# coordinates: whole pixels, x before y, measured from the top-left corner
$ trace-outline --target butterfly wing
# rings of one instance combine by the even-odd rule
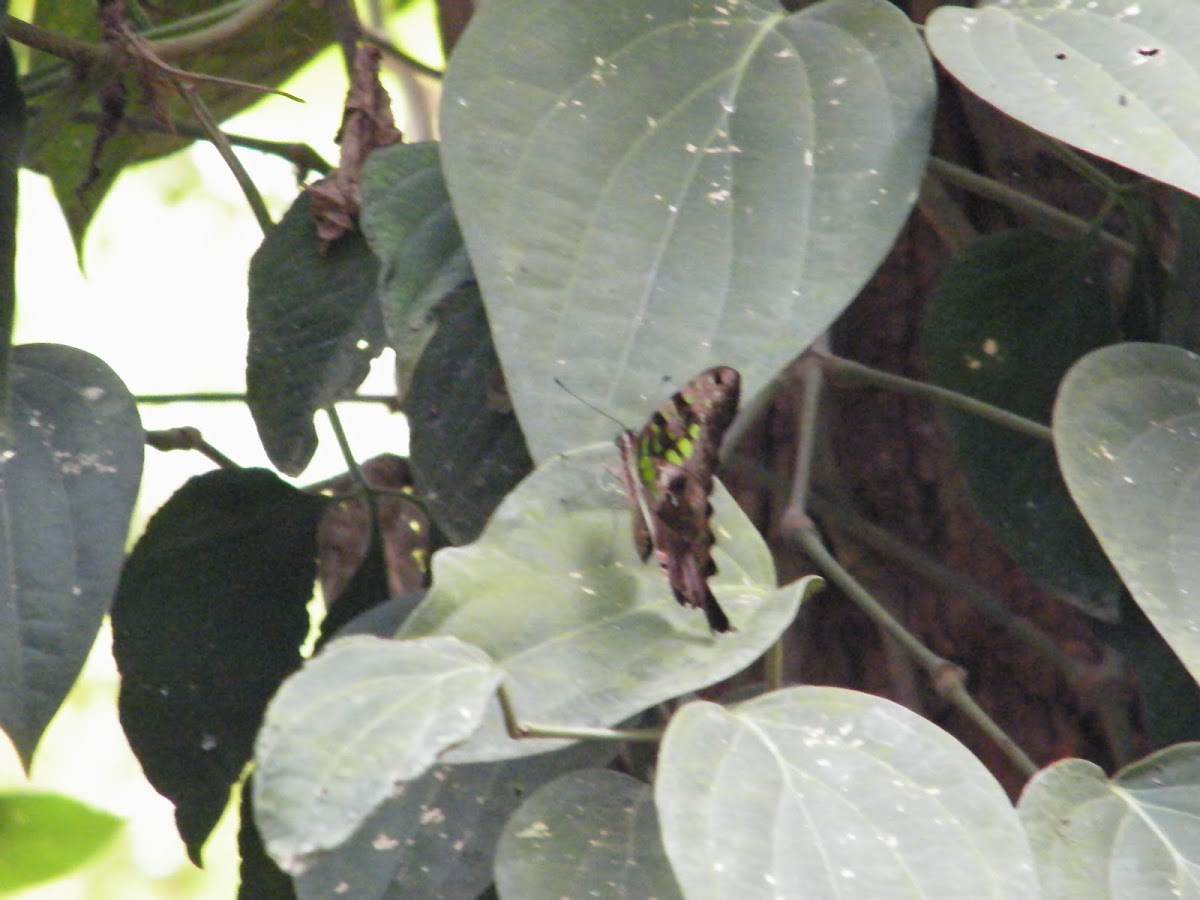
[[[721,633],[732,628],[706,582],[717,570],[710,554],[714,539],[710,526],[711,506],[709,502],[723,434],[736,413],[740,390],[740,375],[730,367],[714,367],[697,376],[653,414],[638,436],[627,430],[617,437],[622,459],[622,477],[634,507],[634,542],[643,561],[653,550],[680,604],[704,609],[711,629]]]
[[[638,459],[638,440],[632,431],[625,430],[617,437],[617,444],[621,457],[621,466],[620,473],[625,491],[633,506],[633,528],[634,544],[640,558],[645,563],[653,549],[654,543],[651,527],[653,521],[648,493],[639,470]]]
[[[703,609],[710,627],[714,632],[723,633],[733,630],[730,622],[711,590],[707,579],[718,572],[710,551],[715,541],[710,525],[712,510],[709,498],[711,491],[711,477],[706,488],[701,480],[681,467],[666,463],[659,471],[660,500],[655,510],[657,540],[655,546],[656,559],[665,572],[676,599],[682,605]]]

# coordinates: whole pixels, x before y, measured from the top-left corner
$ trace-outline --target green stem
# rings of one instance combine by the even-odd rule
[[[829,353],[813,352],[835,377],[871,384],[951,406],[970,414],[1018,432],[1049,442],[1053,441],[1053,433],[1051,428],[1024,417],[987,403],[951,390],[877,369]]]
[[[1108,232],[1097,228],[1096,224],[1072,215],[1050,204],[953,163],[934,157],[928,162],[928,172],[947,183],[955,185],[976,195],[998,202],[1036,222],[1040,222],[1051,228],[1063,229],[1069,233],[1082,236],[1095,232],[1102,243],[1126,256],[1134,256],[1135,249],[1132,243]]]
[[[825,546],[813,524],[809,521],[795,533],[799,543],[824,575],[850,599],[886,634],[902,646],[926,672],[938,693],[949,701],[996,743],[1015,766],[1029,777],[1036,774],[1039,768],[1024,752],[974,700],[965,688],[966,675],[963,669],[932,652],[894,617],[835,559]]]
[[[582,726],[576,727],[539,725],[521,722],[515,711],[510,694],[505,686],[501,685],[497,689],[497,695],[506,729],[510,737],[514,740],[541,738],[593,740],[616,742],[636,741],[641,742],[657,742],[662,738],[663,728],[629,729],[625,730],[597,728]]]
[[[777,690],[783,687],[785,678],[786,651],[783,642],[785,638],[781,637],[769,647],[764,657],[764,680],[767,692]]]
[[[269,212],[256,186],[234,151],[228,139],[202,99],[196,93],[193,85],[177,80],[177,88],[207,137],[212,143],[233,175],[248,203],[263,233],[267,234],[274,224]]]
[[[178,428],[148,431],[145,432],[145,441],[147,445],[163,452],[175,450],[195,450],[212,461],[220,468],[233,470],[241,468],[234,460],[209,443],[198,429],[188,426]]]
[[[366,494],[369,499],[372,495],[370,487],[356,459],[350,446],[347,434],[334,405],[330,404],[325,410],[348,471],[353,479]]]
[[[178,403],[207,402],[225,403],[230,402],[246,402],[247,398],[246,394],[241,392],[205,392],[201,393],[153,394],[136,395],[135,399],[138,403],[150,405]],[[391,394],[379,395],[368,395],[364,394],[339,398],[338,403],[373,403],[394,406],[396,401],[395,396]]]

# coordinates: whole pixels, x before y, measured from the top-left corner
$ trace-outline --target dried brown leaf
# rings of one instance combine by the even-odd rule
[[[390,596],[396,596],[418,590],[425,586],[427,564],[430,551],[430,529],[428,519],[417,504],[403,497],[383,494],[376,497]],[[319,576],[327,607],[332,606],[350,581],[366,556],[371,536],[370,511],[363,497],[328,506],[318,529]],[[411,488],[412,480],[407,460],[391,454],[385,454],[366,461],[361,467],[363,475],[372,487],[383,490],[402,491]],[[328,486],[335,492],[351,491],[356,485],[351,476],[345,475]]]
[[[380,50],[365,44],[357,52],[338,139],[341,149],[340,165],[330,175],[309,187],[312,214],[323,251],[356,226],[361,200],[359,182],[365,160],[374,149],[400,142],[403,136],[395,125],[388,94],[379,81]]]

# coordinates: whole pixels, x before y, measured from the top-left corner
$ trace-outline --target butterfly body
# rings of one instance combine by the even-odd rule
[[[616,440],[622,459],[622,478],[634,508],[633,525],[635,547],[644,562],[653,552],[680,604],[703,609],[713,632],[727,632],[733,628],[708,585],[708,578],[717,572],[711,553],[714,540],[710,522],[712,510],[709,500],[723,435],[736,413],[740,390],[740,375],[730,367],[713,367],[694,378],[655,412],[640,433],[624,430]]]

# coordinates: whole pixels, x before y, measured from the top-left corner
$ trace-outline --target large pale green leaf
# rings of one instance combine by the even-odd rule
[[[792,15],[768,0],[732,4],[708,0],[497,0],[482,6],[451,59],[442,106],[443,162],[451,195],[481,286],[507,382],[534,459],[604,436],[608,425],[552,383],[560,375],[575,392],[631,423],[646,415],[645,397],[660,392],[665,379],[680,385],[707,363],[735,365],[751,395],[822,332],[855,295],[891,246],[912,205],[927,158],[934,85],[927,53],[907,17],[886,0],[827,0]]]
[[[42,792],[19,790],[0,793],[0,864],[0,893],[7,894],[62,876],[79,866],[108,843],[120,829],[122,821],[112,814],[89,807],[70,797]]]
[[[994,0],[974,9],[944,5],[929,15],[925,34],[934,55],[967,88],[1011,116],[1048,135],[1163,182],[1200,195],[1200,1],[1185,0]]]
[[[72,347],[35,343],[14,348],[9,433],[0,437],[0,722],[27,766],[42,734],[77,677],[117,587],[130,517],[141,477],[144,434],[133,397],[115,373],[100,359]]]
[[[381,262],[380,290],[388,341],[396,356],[398,396],[406,397],[412,373],[436,325],[433,308],[448,294],[473,277],[443,179],[437,143],[431,142],[410,144],[397,144],[372,151],[364,168],[361,181],[362,201],[360,224],[364,237]]]
[[[30,150],[34,159],[26,161],[50,177],[78,248],[88,225],[104,196],[126,165],[176,151],[191,141],[187,138],[120,127],[99,156],[99,175],[87,192],[78,191],[88,175],[99,105],[94,91],[109,77],[107,72],[92,73],[82,82],[69,66],[47,55],[35,54],[27,81],[37,113],[31,124]],[[173,61],[177,67],[276,88],[334,39],[332,19],[318,3],[289,2],[278,4],[276,12],[253,29],[209,43],[201,52]],[[225,3],[225,15],[213,17],[214,0],[175,0],[168,7],[143,4],[143,8],[153,10],[158,27],[147,33],[152,39],[181,36],[214,25],[238,9]],[[100,40],[95,4],[79,0],[37,3],[35,22],[43,28],[70,37],[94,42]],[[198,93],[218,120],[224,119],[260,100],[264,93],[235,86],[209,83],[198,86]],[[195,125],[191,112],[169,83],[164,97],[175,120]],[[126,75],[130,96],[126,113],[132,118],[146,121],[152,117],[140,103],[135,77]]]
[[[398,900],[415,897],[443,900],[479,897],[493,881],[492,869],[497,840],[509,816],[536,787],[570,770],[607,764],[619,746],[610,742],[584,742],[550,753],[499,762],[468,765],[438,765],[417,779],[406,783],[365,820],[347,841],[335,849],[306,858],[304,871],[296,877],[296,892],[300,900],[326,900],[343,894],[363,900],[374,898]]]
[[[705,686],[738,672],[764,652],[794,618],[803,592],[821,583],[816,578],[777,592],[771,556],[757,531],[719,484],[714,492],[715,560],[721,572],[710,581],[737,632],[711,635],[701,612],[677,604],[657,563],[639,561],[631,538],[630,507],[614,474],[619,464],[615,448],[609,443],[562,454],[542,465],[503,501],[479,540],[467,547],[442,549],[433,557],[433,588],[401,628],[402,636],[453,635],[485,649],[505,672],[505,683],[521,719],[542,725],[607,727],[665,699]],[[537,753],[561,745],[561,740],[510,740],[494,703],[481,730],[442,759],[452,762],[477,762]]]
[[[1200,547],[1195,537],[1200,534],[1200,357],[1179,348],[1155,344],[1128,343],[1102,348],[1083,358],[1065,377],[1054,410],[1055,446],[1066,483],[1092,529],[1137,602],[1194,676],[1200,676]]]
[[[660,751],[655,796],[667,853],[688,899],[724,898],[835,897],[872,899],[945,897],[1010,899],[1037,897],[1032,856],[1015,813],[1002,788],[972,753],[929,721],[888,700],[837,688],[802,687],[776,691],[728,710],[711,703],[688,704],[672,719]]]
[[[1030,230],[1018,229],[991,234],[973,243],[946,264],[925,316],[922,339],[932,381],[1040,422],[1048,422],[1057,386],[1070,365],[1088,351],[1117,339],[1092,241],[1061,242]],[[1105,621],[1115,621],[1121,584],[1073,502],[1061,478],[1051,444],[950,407],[939,410],[948,425],[973,500],[1027,574],[1068,602]]]
[[[1123,769],[1111,780],[1093,763],[1079,759],[1066,759],[1040,772],[1024,789],[1017,810],[1030,838],[1044,895],[1049,898],[1087,898],[1093,900],[1200,896],[1200,744],[1186,743],[1165,749]]]
[[[268,852],[286,871],[299,872],[302,856],[341,844],[401,782],[421,777],[445,748],[466,738],[478,724],[486,701],[503,676],[483,651],[450,637],[400,641],[360,635],[336,640],[283,685],[270,704],[255,747],[254,809]]]
[[[606,898],[610,900],[671,900],[682,897],[664,852],[650,786],[618,772],[592,769],[566,775],[545,785],[525,801],[507,823],[497,849],[496,882],[500,896],[534,900],[556,900],[566,897]]]

